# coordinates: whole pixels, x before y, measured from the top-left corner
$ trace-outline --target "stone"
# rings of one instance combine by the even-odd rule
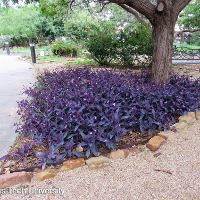
[[[187,114],[179,117],[179,122],[184,122],[190,124],[194,122],[195,122],[196,118],[196,116],[195,112],[188,112]]]
[[[168,139],[168,135],[166,133],[162,132],[161,132],[157,134],[159,136],[166,140]]]
[[[194,112],[188,112],[187,115],[192,118],[196,118],[196,113]]]
[[[196,119],[199,120],[200,120],[200,111],[196,111]]]
[[[31,182],[32,176],[33,175],[29,173],[22,171],[24,172],[21,172],[7,173],[0,176],[0,188],[4,188],[12,186],[19,184],[28,183],[26,182]]]
[[[173,128],[173,127],[178,131],[184,130],[187,126],[188,124],[185,122],[180,122],[175,124],[171,127]]]
[[[84,151],[83,147],[79,146],[77,146],[76,149],[77,152],[83,152]]]
[[[163,137],[159,136],[155,136],[151,138],[146,145],[146,147],[150,149],[151,151],[155,151],[158,150],[161,145],[166,141]]]
[[[57,171],[54,169],[46,169],[46,170],[39,172],[35,174],[34,179],[39,180],[37,181],[41,181],[55,177],[57,175]]]
[[[98,156],[100,157],[93,157],[86,160],[86,162],[87,166],[91,169],[95,169],[100,168],[106,166],[110,165],[109,164],[110,159],[106,157],[102,156]]]
[[[85,165],[85,161],[84,158],[77,158],[79,159],[68,160],[64,162],[62,168],[61,166],[61,171],[67,171],[72,170],[76,168],[81,167]]]
[[[0,162],[0,173],[2,173],[3,169],[3,164],[1,160]]]
[[[127,149],[123,149],[121,150],[113,151],[109,154],[109,158],[112,159],[119,159],[126,158],[129,154],[129,150]]]

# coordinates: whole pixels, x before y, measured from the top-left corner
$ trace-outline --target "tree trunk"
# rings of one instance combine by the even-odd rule
[[[173,42],[174,36],[174,23],[171,17],[167,16],[159,16],[153,25],[153,51],[152,70],[153,80],[157,83],[165,83],[169,80],[170,76],[170,73],[172,65]]]

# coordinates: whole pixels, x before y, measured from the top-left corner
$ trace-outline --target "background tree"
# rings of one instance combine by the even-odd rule
[[[168,81],[170,76],[170,68],[172,64],[172,52],[174,36],[174,28],[179,14],[191,0],[157,0],[154,4],[148,0],[135,0],[131,1],[127,0],[111,0],[111,2],[116,3],[124,8],[124,5],[130,9],[132,8],[145,16],[150,22],[153,28],[153,54],[152,69],[152,73],[154,80],[158,83],[164,83]]]
[[[189,30],[194,31],[200,30],[200,0],[193,0],[183,11],[180,15],[178,20],[178,24],[184,28],[182,29],[185,29]]]
[[[143,15],[148,19],[152,26],[153,30],[153,35],[152,33],[153,41],[153,47],[154,45],[153,52],[152,73],[153,79],[158,83],[165,83],[169,80],[170,74],[170,69],[172,65],[172,52],[174,36],[174,28],[179,14],[186,6],[191,0],[157,0],[153,1],[147,0],[99,0],[100,3],[104,5],[110,3],[114,3],[120,6],[124,9],[133,14],[137,11],[139,13]],[[72,4],[76,1],[74,0],[70,3]]]
[[[200,0],[192,0],[190,4],[182,11],[178,19],[178,24],[181,30],[180,29],[179,34],[184,35],[189,35],[187,42],[193,45],[195,45],[200,46]]]
[[[42,16],[39,10],[38,6],[32,5],[34,4],[31,4],[21,7],[16,8],[18,9],[12,8],[3,8],[0,14],[0,35],[9,36],[9,37],[11,41],[12,45],[23,46],[28,45],[30,41],[34,41],[39,42],[43,41],[49,37],[54,37],[55,33],[55,28],[51,19],[48,19],[44,16]]]
[[[93,10],[89,9],[90,10],[76,8],[72,13],[68,14],[67,18],[65,22],[65,36],[71,41],[75,42],[80,48],[83,52],[102,66],[108,65],[112,65],[124,67],[132,67],[137,66],[145,67],[149,66],[151,62],[152,52],[152,47],[151,32],[148,27],[145,27],[146,23],[139,22],[130,14],[116,5],[108,5],[103,11],[99,13],[99,8],[93,8]]]

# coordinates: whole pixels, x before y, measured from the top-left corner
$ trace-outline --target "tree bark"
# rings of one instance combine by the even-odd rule
[[[173,44],[174,36],[174,29],[175,23],[173,22],[173,18],[169,16],[160,16],[155,21],[153,25],[153,31],[152,35],[153,41],[153,53],[152,66],[152,70],[153,80],[157,83],[165,83],[169,80],[170,76],[170,73],[172,65]]]
[[[115,3],[132,13],[132,9],[136,10],[139,13],[145,16],[149,20],[152,25],[153,29],[153,46],[154,44],[153,55],[152,70],[153,78],[156,83],[168,83],[170,76],[170,72],[172,64],[172,51],[173,47],[174,31],[175,23],[179,14],[186,6],[191,0],[157,0],[156,6],[149,0],[97,0],[101,2],[105,2]],[[74,1],[76,0],[71,0]]]

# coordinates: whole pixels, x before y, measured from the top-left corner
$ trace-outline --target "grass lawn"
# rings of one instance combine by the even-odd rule
[[[30,51],[30,47],[13,47],[13,52],[16,53],[29,53]],[[50,48],[47,46],[36,47],[38,46],[35,47],[37,53],[40,53],[40,51],[49,51]]]
[[[80,57],[78,58],[77,58],[69,60],[68,60],[64,63],[68,65],[70,64],[77,65],[91,65],[98,64],[93,60],[88,58],[84,58]]]
[[[37,57],[37,62],[41,63],[46,62],[51,62],[62,63],[68,65],[93,65],[97,63],[92,59],[87,58],[84,56],[83,55],[77,58],[64,57],[60,56],[52,55],[40,56],[39,52],[44,51],[46,52],[50,50],[51,49],[47,46],[37,47],[36,45],[36,52],[38,56]],[[30,57],[30,47],[14,47],[13,50],[14,53],[20,53],[25,55],[26,56]]]
[[[50,55],[46,56],[39,56],[37,57],[37,61],[42,62],[64,62],[65,58],[63,57],[58,56],[54,55]]]
[[[200,49],[200,46],[189,44],[176,44],[177,48],[178,47],[188,48],[193,50],[194,48],[194,50],[199,49]]]

